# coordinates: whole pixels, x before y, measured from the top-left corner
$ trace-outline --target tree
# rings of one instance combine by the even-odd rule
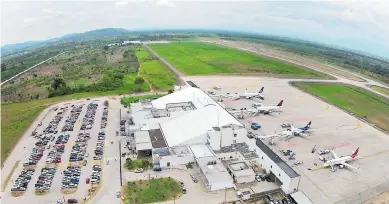
[[[110,49],[109,48],[108,44],[107,46],[106,44],[103,49],[106,50]]]
[[[136,84],[140,84],[144,83],[144,79],[141,77],[136,77],[135,82]]]
[[[151,162],[148,160],[142,160],[141,164],[142,168],[146,169],[147,168],[151,166]]]
[[[52,83],[51,86],[54,90],[57,90],[62,87],[66,86],[66,85],[65,81],[61,78],[55,78]]]
[[[1,63],[1,72],[5,71],[7,69],[7,65],[5,63]]]
[[[169,90],[168,93],[169,94],[173,93],[173,90]]]

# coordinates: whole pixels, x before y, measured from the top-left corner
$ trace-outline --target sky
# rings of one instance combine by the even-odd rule
[[[165,0],[100,1],[12,1],[3,0],[1,7],[1,45],[37,40],[44,40],[72,33],[81,32],[103,28],[122,28],[131,30],[154,29],[222,29],[276,35],[307,40],[370,53],[387,58],[389,58],[389,0],[370,0],[314,1],[267,1],[241,0],[237,1],[229,0],[222,1],[218,0],[179,0],[175,1]]]

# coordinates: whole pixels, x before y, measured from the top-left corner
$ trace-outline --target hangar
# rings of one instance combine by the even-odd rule
[[[241,184],[255,182],[255,174],[252,168],[252,162],[259,162],[267,172],[272,173],[282,182],[281,189],[288,194],[297,190],[299,179],[299,175],[280,158],[276,158],[274,152],[264,144],[256,144],[255,140],[247,138],[247,129],[232,115],[200,89],[190,86],[154,100],[135,103],[131,104],[130,119],[133,123],[129,128],[130,135],[135,138],[134,147],[139,155],[151,153],[153,164],[163,168],[192,163],[199,172],[201,178],[207,190],[211,191],[228,188],[236,188],[235,184]]]

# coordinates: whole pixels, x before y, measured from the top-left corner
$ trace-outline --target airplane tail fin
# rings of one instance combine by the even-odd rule
[[[359,151],[359,147],[358,147],[355,152],[351,155],[351,158],[355,158],[358,154]]]
[[[263,93],[264,89],[264,87],[262,87],[258,93]]]
[[[304,128],[305,130],[306,128],[306,130],[310,128],[312,122],[310,121]]]
[[[245,90],[245,95],[247,92],[247,87]]]
[[[277,106],[282,106],[283,104],[283,100],[281,100]]]

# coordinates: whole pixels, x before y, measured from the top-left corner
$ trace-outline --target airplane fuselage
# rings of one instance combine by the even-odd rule
[[[342,164],[347,162],[353,160],[353,158],[349,156],[345,156],[338,158],[329,160],[324,163],[325,168],[326,167],[336,165],[342,165]]]

